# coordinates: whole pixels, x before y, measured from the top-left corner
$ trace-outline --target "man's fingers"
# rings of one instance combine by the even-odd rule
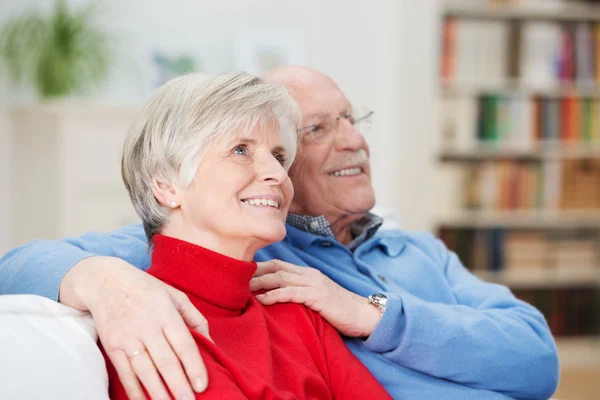
[[[178,357],[172,349],[163,332],[159,332],[146,341],[146,345],[152,361],[169,389],[176,399],[186,398],[191,399],[195,397],[189,382]]]
[[[250,287],[251,291],[256,291],[265,289],[267,290],[285,287],[288,286],[308,286],[311,284],[311,280],[304,276],[286,271],[281,270],[276,272],[259,276],[255,276],[250,282]]]
[[[287,286],[287,287],[276,289],[257,296],[255,297],[264,305],[271,305],[277,303],[284,303],[291,302],[300,304],[304,304],[310,308],[317,300],[317,294],[314,288],[308,287]]]
[[[269,273],[274,273],[281,270],[290,271],[297,270],[297,273],[302,268],[289,263],[279,260],[271,260],[263,262],[257,262],[257,270],[254,275],[255,277],[263,275]]]
[[[130,400],[146,400],[146,396],[145,396],[137,376],[132,367],[128,356],[123,351],[115,350],[117,351],[107,352],[107,353],[118,374],[120,380],[127,395]]]
[[[166,322],[164,330],[165,336],[181,362],[184,368],[188,378],[196,392],[201,392],[205,390],[208,384],[207,373],[204,363],[202,361],[198,347],[188,329],[192,329],[210,339],[208,332],[208,325],[205,319],[192,304],[188,302],[188,305],[179,305],[178,309],[183,317],[183,321],[177,318]]]

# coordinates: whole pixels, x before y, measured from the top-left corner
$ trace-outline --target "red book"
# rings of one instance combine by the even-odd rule
[[[443,81],[450,81],[454,76],[454,60],[456,48],[456,34],[458,21],[454,18],[447,18],[444,23],[442,34],[442,42],[441,67],[441,76]]]
[[[562,81],[573,81],[575,78],[575,51],[574,34],[572,26],[567,25],[562,28],[561,46],[561,50],[559,68],[559,76]]]

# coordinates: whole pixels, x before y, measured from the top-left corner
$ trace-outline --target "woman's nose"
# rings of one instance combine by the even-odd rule
[[[262,182],[270,183],[276,185],[281,185],[287,180],[288,176],[286,169],[282,166],[280,162],[276,157],[271,155],[272,156],[265,156],[262,160],[258,162],[257,171],[258,169],[257,179]]]

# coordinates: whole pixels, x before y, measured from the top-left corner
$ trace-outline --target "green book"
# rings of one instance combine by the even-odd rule
[[[498,122],[498,105],[499,101],[498,96],[490,96],[492,95],[484,97],[484,108],[483,112],[484,116],[483,131],[483,139],[488,142],[494,142],[498,137],[498,129],[499,131]]]
[[[590,143],[592,139],[592,108],[590,99],[582,99],[583,107],[581,114],[581,132],[579,132],[580,140],[584,143]]]

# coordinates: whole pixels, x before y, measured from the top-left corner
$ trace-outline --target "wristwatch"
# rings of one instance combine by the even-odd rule
[[[376,293],[371,295],[368,298],[369,303],[374,305],[380,308],[382,316],[387,306],[387,298],[384,294],[380,293]]]

